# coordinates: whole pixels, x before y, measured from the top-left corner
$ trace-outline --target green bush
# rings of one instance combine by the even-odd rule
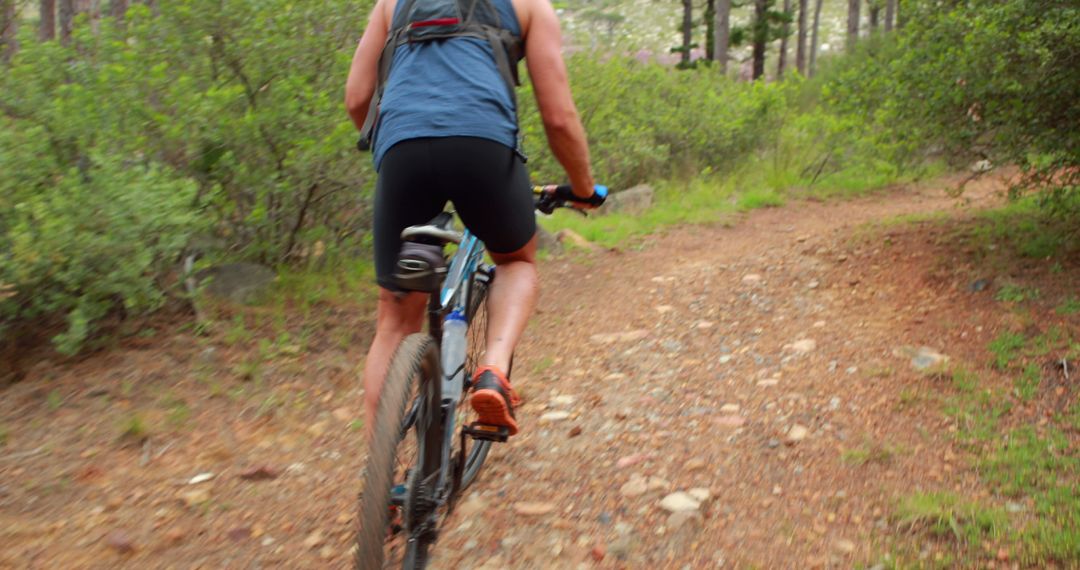
[[[32,26],[23,26],[19,52],[0,68],[0,314],[4,324],[62,316],[69,326],[55,341],[66,352],[76,351],[103,317],[115,311],[136,315],[159,307],[168,296],[167,277],[194,241],[212,258],[248,259],[275,265],[304,261],[317,251],[331,259],[366,254],[374,176],[370,156],[354,152],[355,131],[342,106],[342,89],[356,41],[371,3],[262,1],[161,0],[154,11],[133,3],[124,22],[78,20],[70,46],[36,40]],[[737,83],[708,67],[681,71],[626,58],[580,53],[567,59],[573,91],[589,137],[597,179],[619,190],[641,182],[752,170],[756,186],[771,203],[779,203],[787,185],[854,188],[871,179],[856,170],[887,178],[892,175],[855,120],[824,111],[816,105],[816,88],[798,81]],[[530,168],[536,181],[561,182],[566,177],[548,149],[530,85],[519,92]]]
[[[1080,131],[1075,126],[1080,123],[1080,74],[1076,73],[1076,54],[1080,46],[1080,4],[1067,0],[976,0],[958,3],[944,3],[927,0],[907,4],[908,24],[900,34],[884,40],[865,42],[858,56],[836,59],[826,72],[825,93],[835,108],[861,117],[869,116],[876,122],[879,134],[911,153],[936,145],[956,166],[967,167],[977,160],[988,159],[994,164],[1019,164],[1025,175],[1013,191],[1038,190],[1047,207],[1067,214],[1080,211]]]

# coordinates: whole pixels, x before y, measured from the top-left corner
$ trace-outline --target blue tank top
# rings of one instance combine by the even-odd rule
[[[446,40],[405,44],[396,49],[393,64],[380,104],[379,123],[376,127],[373,154],[376,171],[386,151],[399,142],[415,138],[469,136],[492,140],[516,149],[517,122],[516,111],[505,81],[497,70],[490,43],[479,39],[459,37]],[[510,0],[491,0],[498,11],[502,26],[520,38],[521,32],[516,13]],[[395,15],[405,2],[399,0],[395,8]]]

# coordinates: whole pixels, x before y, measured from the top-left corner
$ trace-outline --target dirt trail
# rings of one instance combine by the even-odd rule
[[[573,255],[543,264],[543,297],[517,358],[515,380],[527,402],[518,415],[524,433],[497,448],[437,548],[437,568],[563,568],[848,567],[877,561],[889,532],[888,514],[895,497],[916,489],[973,489],[974,473],[959,466],[942,414],[895,405],[923,382],[902,348],[928,346],[947,352],[974,350],[994,335],[989,317],[972,307],[966,289],[934,279],[942,262],[909,226],[866,231],[866,224],[910,214],[964,215],[965,209],[999,202],[1000,179],[969,189],[963,209],[940,181],[841,203],[802,203],[750,213],[733,225],[681,227],[650,238],[638,249]],[[235,380],[244,355],[180,333],[148,346],[126,346],[69,366],[43,365],[2,396],[0,424],[7,443],[0,458],[0,568],[345,568],[361,458],[356,371],[362,337],[346,349],[323,338],[302,353],[283,345],[252,383]],[[689,514],[671,515],[659,505],[670,493],[693,490],[702,500]],[[851,449],[890,449],[890,460],[854,466],[841,457]],[[148,443],[130,444],[117,433],[149,431]],[[261,466],[266,480],[244,478]]]

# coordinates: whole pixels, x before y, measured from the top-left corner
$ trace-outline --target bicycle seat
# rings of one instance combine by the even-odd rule
[[[403,290],[425,292],[431,293],[437,291],[445,278],[447,270],[444,248],[447,243],[460,243],[462,238],[461,234],[453,230],[453,215],[444,211],[426,224],[409,227],[402,231],[401,237],[404,241],[400,250],[395,270],[392,275],[396,284]]]
[[[463,238],[463,233],[453,230],[453,215],[448,212],[442,212],[426,224],[407,227],[401,232],[401,238],[408,242],[428,243],[442,245],[449,243],[460,243]]]

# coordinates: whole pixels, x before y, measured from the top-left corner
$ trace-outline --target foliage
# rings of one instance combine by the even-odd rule
[[[1080,76],[1075,71],[1075,54],[1080,42],[1080,5],[1068,0],[975,0],[955,3],[927,0],[905,4],[909,24],[892,39],[864,42],[861,55],[836,61],[824,89],[835,108],[864,117],[868,112],[880,128],[879,133],[914,154],[928,145],[937,145],[955,165],[969,166],[975,160],[988,159],[995,164],[1018,164],[1025,175],[1013,192],[1037,188],[1046,207],[1064,213],[1080,211],[1080,130],[1080,108],[1074,103],[1080,95]]]
[[[56,339],[64,352],[74,352],[102,317],[119,307],[129,316],[159,307],[166,292],[163,279],[195,236],[236,256],[273,262],[301,257],[317,243],[326,251],[354,244],[366,225],[366,191],[371,179],[369,161],[351,150],[352,127],[341,108],[341,86],[365,7],[342,1],[300,5],[286,1],[217,3],[206,0],[172,0],[158,3],[158,14],[133,4],[122,27],[106,19],[93,27],[83,18],[69,47],[36,40],[31,26],[24,27],[20,50],[0,75],[0,292],[0,323],[58,314],[68,319],[67,330]]]

